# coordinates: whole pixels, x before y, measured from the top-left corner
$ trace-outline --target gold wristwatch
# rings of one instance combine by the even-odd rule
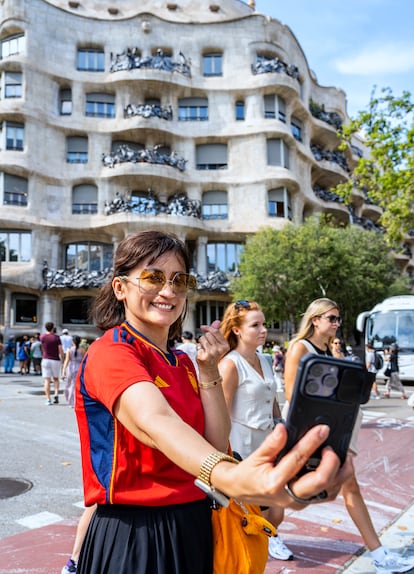
[[[196,486],[202,490],[211,498],[222,506],[227,507],[230,499],[211,485],[211,475],[212,471],[217,464],[223,461],[232,462],[230,463],[238,464],[238,460],[227,454],[219,451],[214,451],[208,455],[201,465],[198,477],[194,482]]]

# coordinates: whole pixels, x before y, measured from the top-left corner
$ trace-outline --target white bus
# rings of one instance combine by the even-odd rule
[[[395,342],[399,348],[399,365],[400,377],[402,381],[410,382],[414,382],[414,295],[406,295],[404,296],[397,296],[388,298],[378,304],[370,311],[360,313],[357,318],[356,328],[364,334],[365,345],[368,341],[371,341],[376,351],[383,356],[383,350]],[[379,372],[377,378],[384,378],[383,373],[384,366]]]

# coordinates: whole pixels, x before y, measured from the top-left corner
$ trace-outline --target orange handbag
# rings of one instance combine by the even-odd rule
[[[276,534],[276,528],[262,516],[259,506],[247,504],[231,499],[228,507],[219,506],[212,511],[213,543],[213,560],[214,565],[213,574],[263,574],[268,558],[268,538]]]

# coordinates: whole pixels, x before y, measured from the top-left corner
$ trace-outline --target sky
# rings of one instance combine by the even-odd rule
[[[310,69],[314,71],[319,84],[323,86],[334,86],[343,89],[347,96],[347,111],[349,116],[356,117],[358,112],[367,108],[373,87],[377,86],[377,94],[383,88],[390,87],[395,96],[401,95],[403,91],[409,91],[414,97],[414,2],[409,0],[285,0],[256,0],[256,11],[277,19],[289,27],[296,37],[307,59]]]

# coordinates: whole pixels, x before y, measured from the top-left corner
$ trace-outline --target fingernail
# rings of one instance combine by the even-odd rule
[[[328,437],[330,431],[330,427],[327,425],[320,425],[319,433],[319,437],[322,438],[327,438],[327,435]]]

